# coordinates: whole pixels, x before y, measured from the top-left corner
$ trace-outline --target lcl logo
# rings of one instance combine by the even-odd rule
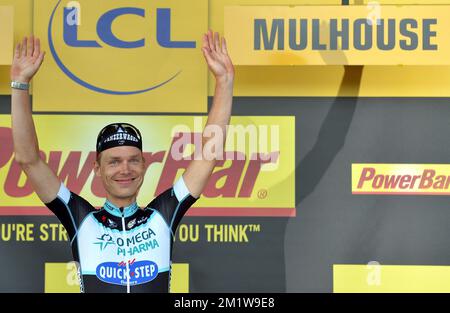
[[[110,10],[101,15],[96,24],[96,32],[99,39],[82,39],[78,38],[78,29],[81,17],[79,5],[71,6],[72,1],[68,6],[63,8],[63,38],[66,45],[73,48],[101,48],[105,45],[120,49],[133,49],[146,47],[146,37],[135,41],[125,41],[114,34],[112,24],[119,18],[123,16],[130,15],[137,16],[142,18],[146,18],[146,10],[138,7],[121,7]],[[111,90],[99,87],[75,75],[62,61],[55,48],[52,32],[55,14],[62,0],[60,0],[56,5],[51,15],[48,27],[48,40],[51,52],[57,64],[64,73],[75,82],[87,88],[97,92],[116,95],[129,95],[143,93],[157,88],[166,84],[175,78],[181,71],[171,75],[168,79],[160,83],[141,90],[125,91]],[[171,8],[156,8],[156,44],[163,48],[172,49],[196,49],[196,41],[175,41],[171,39]]]

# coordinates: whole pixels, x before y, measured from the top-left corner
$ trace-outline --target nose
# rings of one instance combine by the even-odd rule
[[[120,168],[120,172],[123,174],[129,174],[130,172],[130,166],[128,162],[129,161],[124,160],[121,164]]]

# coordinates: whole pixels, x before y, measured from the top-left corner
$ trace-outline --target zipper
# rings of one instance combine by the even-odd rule
[[[127,240],[125,224],[124,209],[125,208],[121,207],[120,210],[122,214],[122,235],[124,242],[125,246],[127,241]],[[126,265],[126,269],[127,275],[126,274],[127,280],[127,293],[130,293],[130,275],[129,264],[127,260],[125,255],[125,259],[124,261]]]

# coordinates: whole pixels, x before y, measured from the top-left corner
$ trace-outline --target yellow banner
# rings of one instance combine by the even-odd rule
[[[34,109],[38,111],[137,112],[205,112],[207,107],[207,68],[201,52],[201,37],[207,28],[208,0],[185,1],[169,0],[158,0],[154,1],[138,0],[97,1],[87,0],[74,1],[64,0],[36,1],[34,8],[34,24],[35,34],[43,40],[42,48],[48,53],[46,59],[34,81]]]
[[[42,157],[72,192],[79,194],[95,206],[99,207],[104,204],[106,194],[100,180],[94,176],[93,165],[95,158],[95,141],[98,133],[104,125],[114,122],[128,122],[138,127],[143,135],[143,149],[147,167],[146,177],[137,202],[142,206],[147,205],[154,197],[171,186],[182,174],[192,159],[192,152],[201,142],[201,134],[207,116],[142,116],[36,115],[34,119],[37,131]],[[218,161],[216,168],[200,199],[189,212],[190,215],[247,216],[295,216],[295,121],[293,117],[233,117],[228,132],[225,159]],[[14,160],[10,116],[0,114],[0,187],[0,215],[35,214],[48,212],[41,210],[43,206],[19,166]]]
[[[80,285],[78,279],[77,269],[75,263],[71,262],[66,263],[45,263],[45,282],[44,293],[80,293]],[[189,263],[173,263],[172,266],[171,274],[170,293],[189,293]]]
[[[14,12],[12,6],[0,6],[0,48],[1,46],[0,53],[0,65],[10,65],[12,61],[13,55],[13,33],[14,35],[13,26],[13,16]]]
[[[229,50],[235,64],[240,65],[338,65],[342,64],[361,65],[450,65],[450,5],[406,6],[395,6],[371,4],[365,6],[299,6],[295,7],[283,6],[231,6],[225,8],[225,35],[229,43]]]
[[[345,71],[342,66],[316,66],[306,67],[272,66],[236,66],[236,78],[234,96],[279,96],[302,97],[308,96],[329,97],[343,96],[352,97],[358,96],[365,97],[450,97],[450,66],[365,66],[359,88],[356,92],[353,87],[359,83],[357,74],[344,75]],[[33,0],[0,0],[0,5],[10,5],[14,7],[14,29],[15,43],[23,37],[32,33],[33,7]],[[221,33],[224,33],[224,8],[231,5],[237,5],[235,0],[214,0],[209,7],[209,27]],[[0,66],[0,94],[9,95],[11,90],[9,86],[10,78],[8,66]],[[274,5],[272,0],[246,0],[245,5],[262,6]],[[384,1],[377,1],[382,5],[411,5],[411,1],[407,0]],[[312,1],[302,0],[291,0],[288,4],[300,6],[307,5]],[[336,0],[322,0],[320,5],[339,5],[342,1]],[[214,95],[214,79],[210,75],[209,82],[209,96]],[[445,5],[450,4],[449,0],[433,0],[434,5],[440,4]],[[419,5],[430,5],[428,0],[415,1]],[[342,83],[348,88],[343,88],[337,93]],[[353,5],[356,1],[349,1]]]
[[[450,165],[442,164],[352,164],[352,194],[382,194],[441,195],[450,195]]]
[[[450,293],[450,266],[412,265],[380,265],[373,261],[366,265],[333,264],[333,291],[336,293]]]

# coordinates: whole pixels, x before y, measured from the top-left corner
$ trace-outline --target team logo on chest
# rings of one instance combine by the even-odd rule
[[[110,234],[104,234],[98,238],[96,239],[100,241],[94,242],[94,244],[100,245],[100,251],[104,251],[109,245],[115,245],[116,243]]]

